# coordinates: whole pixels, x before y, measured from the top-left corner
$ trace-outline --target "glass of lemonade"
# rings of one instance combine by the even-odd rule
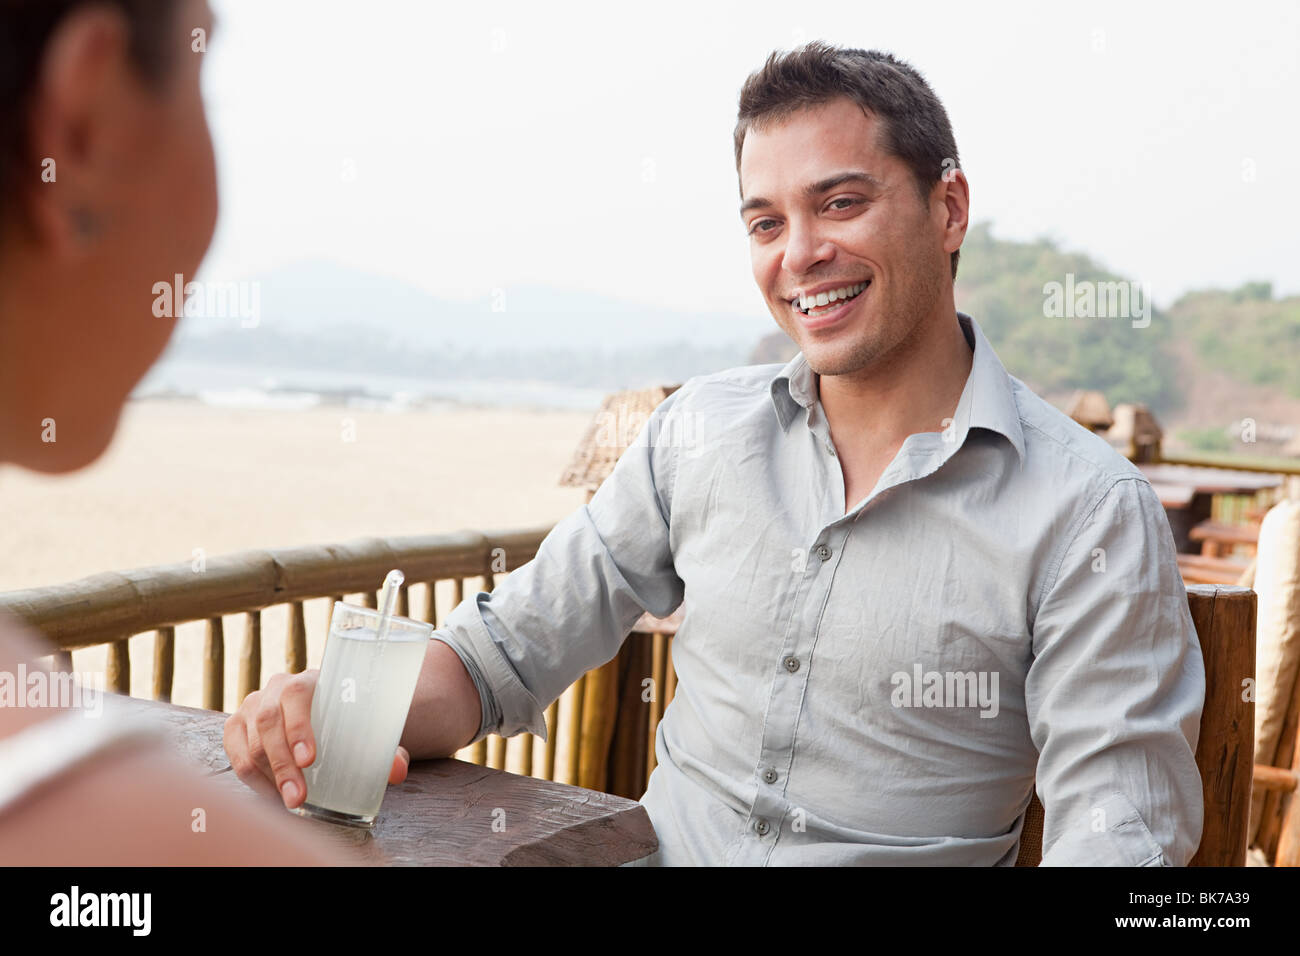
[[[306,800],[295,812],[331,822],[360,827],[372,827],[384,797],[393,760],[406,721],[433,625],[399,616],[390,617],[386,638],[378,641],[381,611],[336,602],[312,705],[311,722],[316,744],[316,760],[303,771],[306,782]]]

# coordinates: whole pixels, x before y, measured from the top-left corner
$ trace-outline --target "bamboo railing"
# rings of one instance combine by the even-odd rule
[[[1217,455],[1205,453],[1183,452],[1170,455],[1162,452],[1153,460],[1157,463],[1276,474],[1300,476],[1300,459],[1292,458],[1273,458],[1262,456]]]
[[[0,607],[41,633],[56,649],[54,667],[71,671],[71,650],[106,645],[105,686],[112,692],[130,694],[130,637],[155,631],[152,671],[152,698],[169,702],[172,694],[177,626],[196,621],[205,622],[201,706],[214,710],[224,710],[226,649],[224,616],[243,615],[244,625],[238,660],[237,702],[262,685],[262,613],[275,604],[288,608],[284,671],[295,674],[307,668],[307,629],[304,601],[317,598],[340,600],[358,594],[364,606],[375,607],[384,576],[394,567],[402,568],[408,582],[399,593],[398,613],[411,617],[410,587],[415,583],[427,586],[421,619],[438,625],[437,584],[451,580],[454,606],[463,600],[468,582],[479,578],[490,592],[498,573],[508,573],[531,560],[549,527],[484,533],[467,532],[430,536],[364,539],[340,545],[249,551],[207,559],[199,568],[187,563],[100,574],[70,583],[0,594]],[[487,749],[486,740],[473,749],[475,755]]]
[[[131,694],[131,637],[154,632],[151,697],[171,701],[178,627],[197,621],[204,624],[201,707],[224,711],[227,650],[224,617],[243,616],[235,704],[262,686],[263,612],[281,604],[288,610],[283,671],[294,674],[307,669],[307,619],[303,602],[323,597],[335,602],[359,594],[362,605],[376,608],[384,576],[394,567],[402,569],[409,583],[399,591],[398,614],[411,617],[410,587],[426,586],[420,618],[438,626],[437,585],[450,582],[452,597],[443,614],[461,603],[477,582],[491,592],[499,574],[509,573],[531,560],[550,527],[493,532],[463,532],[432,536],[363,539],[345,544],[245,552],[208,559],[200,570],[187,563],[101,574],[64,584],[0,594],[0,607],[42,634],[56,649],[54,667],[72,671],[71,651],[106,646],[105,687],[116,693]],[[507,739],[494,734],[456,753],[458,758],[494,768],[638,798],[654,765],[654,738],[658,720],[676,688],[668,651],[673,625],[659,621],[657,631],[634,630],[617,658],[581,677],[546,709],[547,740],[527,732]],[[638,756],[635,767],[611,753],[611,746],[622,746]],[[654,692],[645,696],[641,685],[645,676],[652,677]]]

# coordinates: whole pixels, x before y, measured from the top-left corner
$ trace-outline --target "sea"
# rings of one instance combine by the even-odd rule
[[[214,407],[295,410],[325,405],[339,405],[370,410],[396,411],[464,407],[501,407],[585,411],[596,411],[607,391],[543,381],[515,381],[398,376],[370,370],[321,370],[212,363],[189,360],[163,360],[150,371],[131,395],[134,400],[161,399],[189,399]]]

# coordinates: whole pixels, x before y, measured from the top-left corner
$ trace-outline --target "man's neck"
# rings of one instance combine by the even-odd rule
[[[897,354],[863,372],[851,375],[817,376],[820,399],[832,437],[840,454],[851,457],[893,453],[909,435],[920,432],[942,432],[955,410],[972,367],[973,354],[953,309],[945,309],[950,318],[927,322],[917,338]]]

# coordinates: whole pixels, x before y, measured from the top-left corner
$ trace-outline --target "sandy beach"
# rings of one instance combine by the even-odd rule
[[[558,478],[587,426],[591,413],[549,410],[456,408],[445,411],[384,412],[325,406],[303,411],[216,408],[188,401],[147,401],[128,404],[112,447],[93,466],[66,477],[39,476],[10,467],[0,468],[0,509],[4,546],[0,554],[0,591],[59,583],[106,571],[194,560],[198,548],[208,557],[243,549],[320,544],[376,535],[397,536],[475,529],[528,527],[553,523],[586,500],[581,489],[559,487]],[[177,629],[173,702],[199,707],[203,626],[197,623]],[[285,611],[275,607],[263,616],[263,679],[283,668]],[[138,635],[131,642],[133,695],[150,695],[153,635]],[[324,642],[328,601],[307,602],[308,666],[318,666]],[[226,710],[234,709],[241,618],[226,618]],[[103,670],[103,648],[74,652],[75,670]],[[439,617],[450,609],[450,583],[439,597]],[[413,608],[423,607],[423,587],[412,590]]]

